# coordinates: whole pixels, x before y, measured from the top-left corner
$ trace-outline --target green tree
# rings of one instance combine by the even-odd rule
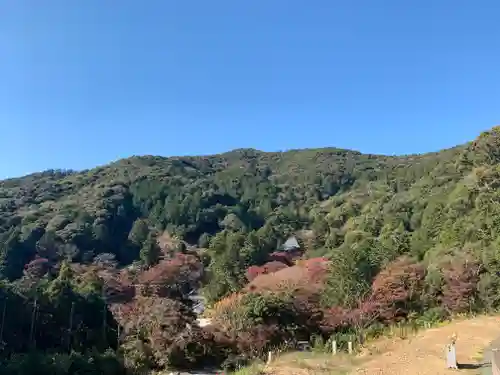
[[[149,227],[147,220],[140,218],[135,221],[129,233],[128,238],[132,245],[140,249],[148,238],[149,232],[150,232]]]
[[[150,232],[147,237],[140,252],[140,258],[143,264],[149,267],[158,264],[161,254],[161,250],[159,247],[156,234],[152,232]]]
[[[24,245],[19,239],[20,231],[18,228],[13,228],[0,237],[0,276],[10,280],[14,280],[22,276],[24,268],[24,265],[28,263],[34,255],[34,248],[30,248]]]

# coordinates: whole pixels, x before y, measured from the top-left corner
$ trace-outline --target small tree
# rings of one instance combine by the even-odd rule
[[[406,318],[411,312],[422,311],[422,297],[424,289],[425,269],[421,264],[415,263],[410,259],[406,257],[402,257],[388,265],[375,279],[372,285],[372,291],[368,302],[372,308],[377,309],[381,319],[390,322],[402,318]]]
[[[482,266],[474,262],[463,261],[450,264],[443,269],[444,279],[444,283],[442,293],[442,303],[446,310],[450,313],[468,312],[475,307],[476,299],[478,292],[478,286],[482,269]]]
[[[142,263],[149,267],[155,265],[160,261],[161,250],[158,245],[156,235],[152,233],[149,233],[147,238],[143,245],[143,246],[140,252],[140,256]]]

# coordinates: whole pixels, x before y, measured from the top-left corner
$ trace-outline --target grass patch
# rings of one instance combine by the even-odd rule
[[[263,375],[265,374],[264,369],[264,365],[259,363],[255,363],[247,367],[240,369],[235,372],[231,373],[233,375]]]
[[[339,353],[336,355],[326,353],[312,352],[295,352],[293,353],[286,353],[276,358],[270,366],[273,370],[275,369],[279,370],[278,374],[285,374],[292,369],[302,370],[303,374],[320,375],[340,375],[348,373],[361,364],[365,359],[359,357],[355,355],[349,355],[345,353]]]

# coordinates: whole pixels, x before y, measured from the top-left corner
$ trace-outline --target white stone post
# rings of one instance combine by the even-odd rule
[[[267,363],[268,365],[271,364],[272,360],[272,353],[270,350],[268,353],[268,358]]]

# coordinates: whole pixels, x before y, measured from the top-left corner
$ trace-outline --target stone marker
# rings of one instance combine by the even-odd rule
[[[447,345],[447,368],[450,369],[458,369],[456,357],[456,348],[454,343]]]

